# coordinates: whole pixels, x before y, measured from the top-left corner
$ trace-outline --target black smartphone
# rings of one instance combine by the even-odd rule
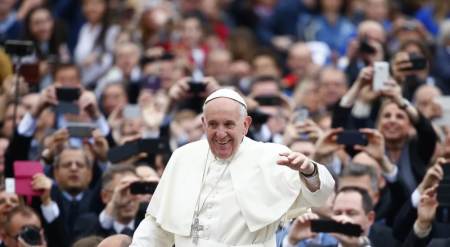
[[[258,102],[259,105],[264,106],[280,106],[281,104],[281,98],[278,96],[274,96],[270,95],[272,96],[258,96],[253,99]]]
[[[56,96],[58,100],[58,101],[71,102],[78,100],[81,94],[81,92],[80,88],[74,87],[59,87],[57,88],[56,89]]]
[[[366,135],[356,130],[345,130],[337,135],[337,140],[335,141],[339,144],[342,144],[348,146],[358,145],[362,145],[364,146],[368,144],[368,140]]]
[[[357,237],[362,235],[363,231],[360,225],[349,223],[340,223],[336,221],[332,220],[329,220],[319,219],[317,220],[311,220],[311,230],[312,232],[333,233],[340,233],[349,236],[353,236]]]
[[[267,122],[269,115],[265,113],[258,110],[253,110],[255,111],[249,111],[248,114],[252,119],[252,124],[257,125],[261,125]]]
[[[30,55],[34,52],[34,45],[32,41],[28,40],[6,40],[4,44],[5,52],[11,55],[16,56],[21,56],[19,57]]]
[[[95,130],[96,126],[94,123],[80,122],[68,122],[67,125],[67,129],[69,133],[69,136],[74,137],[78,137],[83,138],[90,137],[92,136],[92,132]]]
[[[131,182],[129,189],[130,187],[130,193],[133,194],[153,194],[156,189],[158,185],[158,182],[141,181],[137,181],[132,183]]]
[[[362,53],[368,54],[372,54],[376,53],[376,49],[370,45],[367,39],[368,38],[364,38],[360,41],[359,46],[359,52]]]
[[[117,146],[108,150],[107,156],[109,161],[112,163],[118,163],[122,161],[126,160],[140,153],[139,148],[139,140],[135,140],[126,143],[120,146]]]
[[[148,154],[154,154],[163,153],[169,150],[169,144],[163,140],[159,138],[147,138],[143,139],[139,139],[138,144],[139,152],[144,152]]]
[[[409,56],[409,61],[410,61],[412,65],[409,67],[403,69],[403,71],[407,71],[422,70],[426,68],[427,66],[427,62],[426,58],[422,56],[415,53],[410,53]]]
[[[205,92],[206,88],[206,84],[202,82],[194,81],[190,81],[188,82],[189,86],[189,92],[193,93],[194,94],[198,94],[204,92]]]

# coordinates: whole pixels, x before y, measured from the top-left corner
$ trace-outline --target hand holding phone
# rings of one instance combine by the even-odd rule
[[[411,71],[422,70],[426,68],[427,66],[427,61],[425,57],[417,54],[415,53],[409,53],[409,61],[411,64],[411,66],[407,67],[402,69],[402,71]]]
[[[374,74],[373,79],[372,90],[376,92],[380,91],[384,88],[384,84],[389,80],[389,63],[384,61],[380,62],[375,62],[374,65]]]
[[[76,87],[57,87],[56,90],[56,96],[58,101],[70,102],[77,101],[81,95],[81,91],[80,88]]]
[[[96,126],[96,124],[87,122],[68,122],[67,124],[67,128],[69,135],[69,136],[74,137],[86,138],[92,136],[92,132],[95,130]]]
[[[266,96],[258,96],[253,99],[257,102],[258,102],[259,105],[264,106],[280,106],[282,102],[281,98],[277,95],[268,95]]]
[[[349,223],[342,223],[332,220],[316,219],[318,220],[311,220],[311,231],[319,233],[319,232],[326,233],[338,233],[343,234],[349,236],[360,237],[363,232],[363,231],[360,225]]]
[[[157,138],[149,138],[143,139],[134,140],[108,150],[107,156],[109,161],[113,163],[118,163],[122,161],[126,160],[141,153],[145,153],[148,155],[162,153],[166,152],[170,150],[170,148],[167,142],[161,139]]]
[[[202,81],[190,81],[188,82],[189,88],[189,92],[193,94],[199,94],[205,92],[206,88],[206,84]]]
[[[130,193],[133,194],[153,194],[156,189],[158,185],[158,182],[144,181],[137,181],[130,184]]]
[[[362,133],[357,130],[345,130],[341,132],[337,135],[336,143],[341,144],[348,146],[352,146],[357,145],[366,146],[368,143],[368,139],[366,135]]]

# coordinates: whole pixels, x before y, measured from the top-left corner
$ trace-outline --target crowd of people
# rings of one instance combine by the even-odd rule
[[[450,240],[450,37],[450,2],[443,0],[414,1],[400,0],[52,0],[1,0],[0,6],[0,165],[0,246],[97,246],[104,238],[118,234],[131,236],[144,217],[152,192],[133,193],[129,186],[138,182],[158,183],[172,152],[183,145],[205,138],[202,107],[207,96],[221,87],[233,88],[245,98],[247,112],[253,118],[247,136],[256,141],[282,144],[326,166],[336,181],[335,192],[324,207],[314,208],[291,221],[279,225],[276,237],[277,246],[450,246]],[[310,223],[317,219],[332,219],[361,225],[362,234],[358,237],[337,233],[313,232]],[[389,76],[380,89],[375,89],[376,64],[384,61],[389,64]],[[22,160],[34,168],[38,162],[41,170],[26,178],[27,172],[17,168]],[[19,192],[17,185],[23,180],[28,181],[28,192]],[[10,40],[28,40],[32,43],[11,44]],[[36,233],[34,245],[27,242]],[[130,242],[125,238],[115,244]]]

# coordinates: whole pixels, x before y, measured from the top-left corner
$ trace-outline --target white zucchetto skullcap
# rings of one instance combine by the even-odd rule
[[[231,89],[227,88],[223,88],[215,91],[207,97],[207,98],[204,103],[205,106],[209,101],[210,101],[217,98],[228,98],[233,100],[236,101],[241,104],[247,109],[247,106],[244,99],[235,91]]]

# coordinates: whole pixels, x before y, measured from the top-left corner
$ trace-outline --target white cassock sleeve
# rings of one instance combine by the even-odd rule
[[[164,230],[157,224],[152,216],[148,215],[141,221],[138,227],[135,231],[133,236],[132,243],[129,247],[172,247],[174,244],[174,235],[171,233]]]

